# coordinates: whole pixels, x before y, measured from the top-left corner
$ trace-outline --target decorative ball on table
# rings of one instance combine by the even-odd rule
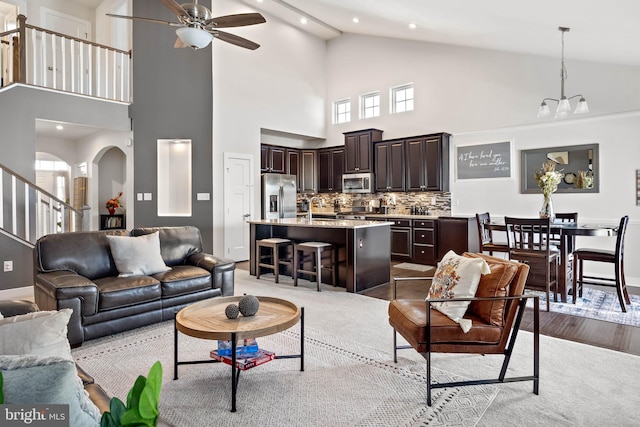
[[[240,299],[238,304],[239,310],[243,316],[248,317],[252,316],[256,314],[259,308],[259,302],[258,298],[252,295],[245,295]]]
[[[230,304],[226,307],[225,311],[225,315],[226,315],[228,319],[234,319],[238,317],[240,310],[239,311],[239,306],[235,304]]]

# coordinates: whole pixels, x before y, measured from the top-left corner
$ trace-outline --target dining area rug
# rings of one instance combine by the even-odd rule
[[[575,304],[572,303],[572,295],[568,295],[568,302],[554,302],[552,297],[550,311],[577,316],[612,322],[626,325],[640,327],[640,296],[632,294],[630,296],[631,304],[626,304],[627,312],[622,312],[618,299],[617,293],[613,290],[605,290],[584,286],[582,297],[578,297]],[[532,291],[526,291],[540,295],[540,307],[542,311],[546,306],[546,298],[544,292]],[[532,307],[532,300],[527,304]]]

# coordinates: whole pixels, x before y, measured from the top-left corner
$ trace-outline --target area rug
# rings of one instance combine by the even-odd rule
[[[606,321],[632,326],[640,327],[640,296],[631,294],[630,296],[631,304],[626,304],[627,312],[622,312],[618,299],[617,293],[614,291],[603,290],[590,287],[583,287],[583,298],[577,298],[576,304],[571,303],[573,297],[569,294],[567,303],[557,302],[551,301],[550,311],[560,313]],[[541,310],[546,308],[546,295],[542,292],[530,291],[541,296],[540,305]]]
[[[163,418],[179,427],[212,425],[221,426],[251,425],[270,426],[383,426],[440,426],[445,425],[474,426],[497,395],[496,386],[479,386],[435,390],[433,407],[426,407],[424,363],[404,361],[396,366],[390,354],[346,339],[310,328],[305,328],[305,371],[300,372],[300,359],[277,359],[241,373],[237,397],[237,413],[230,413],[231,386],[230,367],[222,364],[183,365],[179,367],[179,380],[173,380],[173,322],[170,321],[101,339],[90,341],[72,352],[78,364],[93,375],[108,392],[123,399],[139,374],[145,374],[155,360],[161,360],[164,371],[160,410]],[[259,346],[283,355],[299,353],[299,326],[287,331],[258,339]],[[205,360],[217,343],[179,335],[179,360]],[[461,378],[439,370],[434,370],[435,381],[448,381]]]
[[[429,265],[425,265],[410,263],[401,263],[394,266],[394,268],[395,268],[418,271],[425,272],[433,269],[434,267]]]

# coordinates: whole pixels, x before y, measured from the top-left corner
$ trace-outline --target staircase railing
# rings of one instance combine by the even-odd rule
[[[15,83],[20,83],[124,102],[130,102],[131,88],[131,51],[125,51],[31,25],[26,23],[26,16],[18,15],[17,28],[0,33],[0,88]]]
[[[64,232],[83,230],[83,212],[76,209],[45,190],[39,187],[10,169],[0,164],[0,198],[3,202],[0,211],[0,229],[18,240],[34,244],[42,235]]]

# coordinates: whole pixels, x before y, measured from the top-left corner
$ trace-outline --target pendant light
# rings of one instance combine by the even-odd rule
[[[558,29],[561,33],[562,46],[561,57],[561,93],[560,99],[548,98],[544,98],[539,108],[537,116],[539,118],[543,118],[550,115],[550,110],[547,101],[554,101],[558,103],[554,118],[563,118],[568,116],[568,114],[571,110],[570,100],[579,97],[579,101],[573,114],[581,114],[586,113],[589,111],[587,103],[585,99],[581,94],[572,96],[567,98],[564,91],[565,81],[568,77],[564,61],[564,34],[571,29],[567,27],[559,27]]]

